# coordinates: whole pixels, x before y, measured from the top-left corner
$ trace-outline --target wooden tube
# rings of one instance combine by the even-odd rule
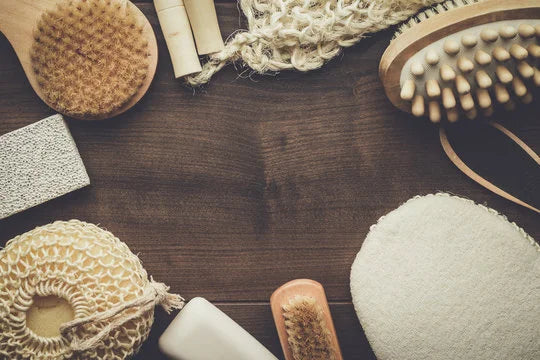
[[[170,54],[176,79],[202,70],[195,46],[187,14],[182,0],[154,0],[154,3],[158,17],[167,45]]]
[[[217,18],[214,2],[213,0],[184,0],[185,5],[194,35],[198,53],[200,55],[210,54],[223,50],[224,45]]]

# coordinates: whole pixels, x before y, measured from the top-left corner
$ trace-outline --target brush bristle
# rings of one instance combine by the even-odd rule
[[[32,67],[45,100],[58,111],[70,116],[86,118],[102,117],[119,109],[137,93],[147,75],[149,66],[149,56],[148,43],[143,34],[143,26],[129,7],[127,1],[119,0],[68,0],[60,3],[55,9],[43,14],[34,32],[34,42],[31,49]]]
[[[323,311],[314,298],[305,296],[296,296],[290,300],[288,304],[283,305],[283,314],[288,337],[288,341],[294,360],[332,360],[336,359],[336,355],[332,345],[332,336],[324,318]]]
[[[480,2],[486,0],[446,0],[436,5],[429,7],[413,16],[399,26],[394,35],[393,39],[397,38],[401,34],[412,28],[417,24],[427,19],[432,17],[457,8],[469,5]]]

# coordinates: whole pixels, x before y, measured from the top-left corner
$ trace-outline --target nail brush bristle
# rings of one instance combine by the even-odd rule
[[[285,325],[288,336],[288,341],[294,360],[335,360],[336,356],[333,349],[331,333],[326,324],[322,310],[315,299],[311,297],[298,295],[290,300],[288,304],[283,305],[283,314],[285,321]]]

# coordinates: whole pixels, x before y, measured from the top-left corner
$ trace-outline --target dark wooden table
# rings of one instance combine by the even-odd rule
[[[321,70],[306,74],[287,72],[274,76],[254,76],[252,80],[238,77],[233,66],[219,72],[204,91],[194,92],[175,79],[152,3],[137,3],[153,24],[158,38],[160,59],[155,79],[148,93],[133,110],[115,119],[99,122],[67,120],[91,179],[91,186],[0,221],[0,246],[15,235],[55,220],[75,218],[101,224],[129,245],[132,251],[139,255],[148,273],[188,299],[200,295],[215,303],[278,356],[282,357],[268,302],[271,291],[290,279],[307,277],[320,281],[325,285],[345,359],[375,359],[352,307],[349,286],[350,267],[369,229],[377,219],[414,195],[448,191],[484,203],[502,212],[538,239],[540,224],[538,215],[489,193],[460,173],[441,151],[436,127],[394,109],[387,99],[377,76],[378,61],[392,34],[383,32],[349,49]],[[0,36],[0,135],[55,113],[35,96],[7,40]],[[538,152],[540,144],[538,113],[529,109],[517,113],[511,128]],[[159,309],[151,336],[136,359],[161,359],[156,341],[174,315],[169,316]],[[218,2],[218,14],[224,37],[239,27],[240,17],[235,2]],[[514,176],[501,170],[501,176]]]

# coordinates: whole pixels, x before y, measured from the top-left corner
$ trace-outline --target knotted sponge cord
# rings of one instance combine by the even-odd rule
[[[227,42],[223,50],[210,56],[200,73],[187,77],[186,81],[192,86],[199,86],[208,82],[213,75],[230,62],[241,61],[255,72],[262,74],[291,69],[299,70],[303,72],[320,68],[324,63],[338,55],[342,49],[354,45],[368,34],[374,33],[399,23],[418,12],[422,8],[441,2],[443,0],[239,0],[240,7],[247,19],[248,30],[236,32]]]

